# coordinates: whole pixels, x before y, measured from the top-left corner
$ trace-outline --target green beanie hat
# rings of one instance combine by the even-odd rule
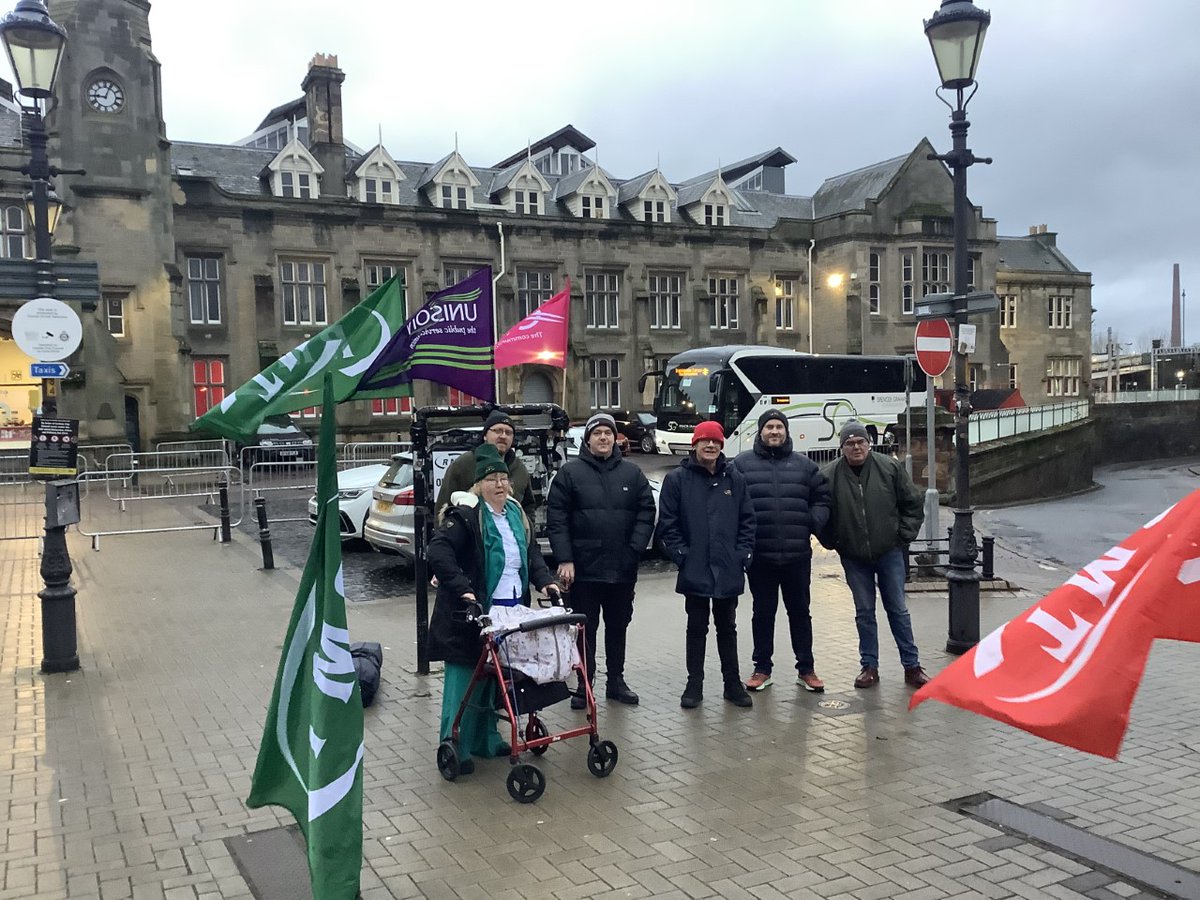
[[[488,475],[495,473],[509,474],[508,466],[501,458],[495,446],[488,443],[483,443],[475,449],[475,469],[474,482],[477,483]]]

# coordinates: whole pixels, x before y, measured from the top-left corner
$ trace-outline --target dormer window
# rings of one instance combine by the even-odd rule
[[[713,204],[709,203],[704,205],[705,215],[705,225],[710,226],[724,226],[726,222],[726,208],[724,204]]]
[[[646,200],[643,204],[643,221],[648,222],[657,222],[662,223],[667,221],[666,202],[663,200]]]
[[[591,195],[581,195],[581,218],[605,218],[604,211],[604,200],[603,196]]]
[[[581,167],[581,157],[578,153],[564,149],[559,152],[559,174],[564,176],[578,171]]]
[[[540,192],[534,191],[517,190],[514,192],[515,202],[515,211],[519,214],[537,215],[539,212],[540,202],[539,200]]]
[[[399,201],[399,184],[405,177],[395,162],[382,146],[378,145],[361,161],[353,173],[356,178],[356,184],[350,191],[348,195],[368,204],[398,205]]]
[[[310,199],[314,196],[312,188],[312,178],[310,173],[290,170],[281,170],[279,174],[280,180],[280,196],[288,198]]]
[[[394,204],[394,183],[389,179],[365,178],[364,183],[364,199],[366,203]]]
[[[455,209],[464,210],[468,209],[467,188],[463,186],[459,186],[444,184],[441,187],[441,206],[445,209]]]
[[[320,185],[319,176],[325,171],[307,149],[294,139],[281,150],[268,166],[273,194],[278,197],[297,199],[317,199],[320,195]]]

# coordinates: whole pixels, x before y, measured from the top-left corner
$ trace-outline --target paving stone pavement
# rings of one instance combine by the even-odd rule
[[[880,687],[864,693],[850,686],[858,668],[851,601],[835,557],[818,551],[813,582],[817,665],[828,693],[810,695],[791,681],[784,614],[778,618],[776,682],[743,711],[721,700],[715,648],[710,649],[708,695],[698,711],[682,711],[684,615],[669,572],[648,573],[639,586],[627,675],[643,702],[633,709],[600,700],[601,731],[620,746],[620,765],[606,780],[588,774],[585,740],[558,743],[539,761],[549,783],[541,801],[525,807],[508,799],[505,760],[482,762],[474,775],[447,784],[434,768],[441,680],[416,675],[413,597],[385,596],[347,605],[352,638],[378,640],[386,646],[382,690],[366,717],[363,898],[383,898],[892,898],[1107,898],[1143,896],[1136,887],[944,808],[948,800],[982,792],[1055,811],[1072,823],[1195,870],[1200,866],[1200,694],[1194,688],[1198,647],[1161,642],[1153,652],[1120,762],[1093,758],[935,702],[910,713],[897,654],[884,630]],[[0,541],[0,600],[3,610],[1,715],[13,725],[0,748],[0,898],[242,898],[252,896],[222,839],[291,822],[287,812],[244,807],[298,573],[293,567],[263,572],[257,548],[242,535],[222,546],[204,532],[107,538],[98,552],[72,533],[82,670],[68,675],[41,675],[38,549],[34,541]],[[925,592],[909,600],[924,665],[933,673],[945,666],[946,595]],[[1012,617],[1057,582],[1030,563],[1016,575],[998,571],[1031,590],[984,596],[985,631]],[[749,674],[749,596],[739,610],[741,654]],[[580,718],[561,704],[546,711],[552,728]]]

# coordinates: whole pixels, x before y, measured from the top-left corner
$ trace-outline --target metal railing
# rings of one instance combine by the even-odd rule
[[[342,445],[340,455],[344,463],[388,462],[393,454],[411,452],[411,442],[357,442]]]
[[[1031,407],[981,411],[972,411],[969,420],[969,442],[974,446],[1019,434],[1036,432],[1086,419],[1089,414],[1089,401],[1085,399]]]
[[[1122,390],[1114,393],[1106,392],[1093,392],[1093,402],[1107,404],[1188,401],[1200,400],[1200,389],[1171,389],[1167,390],[1144,391]]]

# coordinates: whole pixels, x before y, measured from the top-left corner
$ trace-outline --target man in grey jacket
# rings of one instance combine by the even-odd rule
[[[922,496],[901,464],[890,456],[871,452],[871,442],[865,426],[852,419],[839,431],[841,457],[821,469],[831,487],[832,509],[829,525],[819,539],[823,545],[838,552],[854,600],[862,670],[854,682],[855,688],[869,688],[878,684],[878,632],[876,618],[876,582],[905,673],[905,683],[918,688],[930,680],[921,665],[905,600],[905,546],[917,537],[924,517]]]

